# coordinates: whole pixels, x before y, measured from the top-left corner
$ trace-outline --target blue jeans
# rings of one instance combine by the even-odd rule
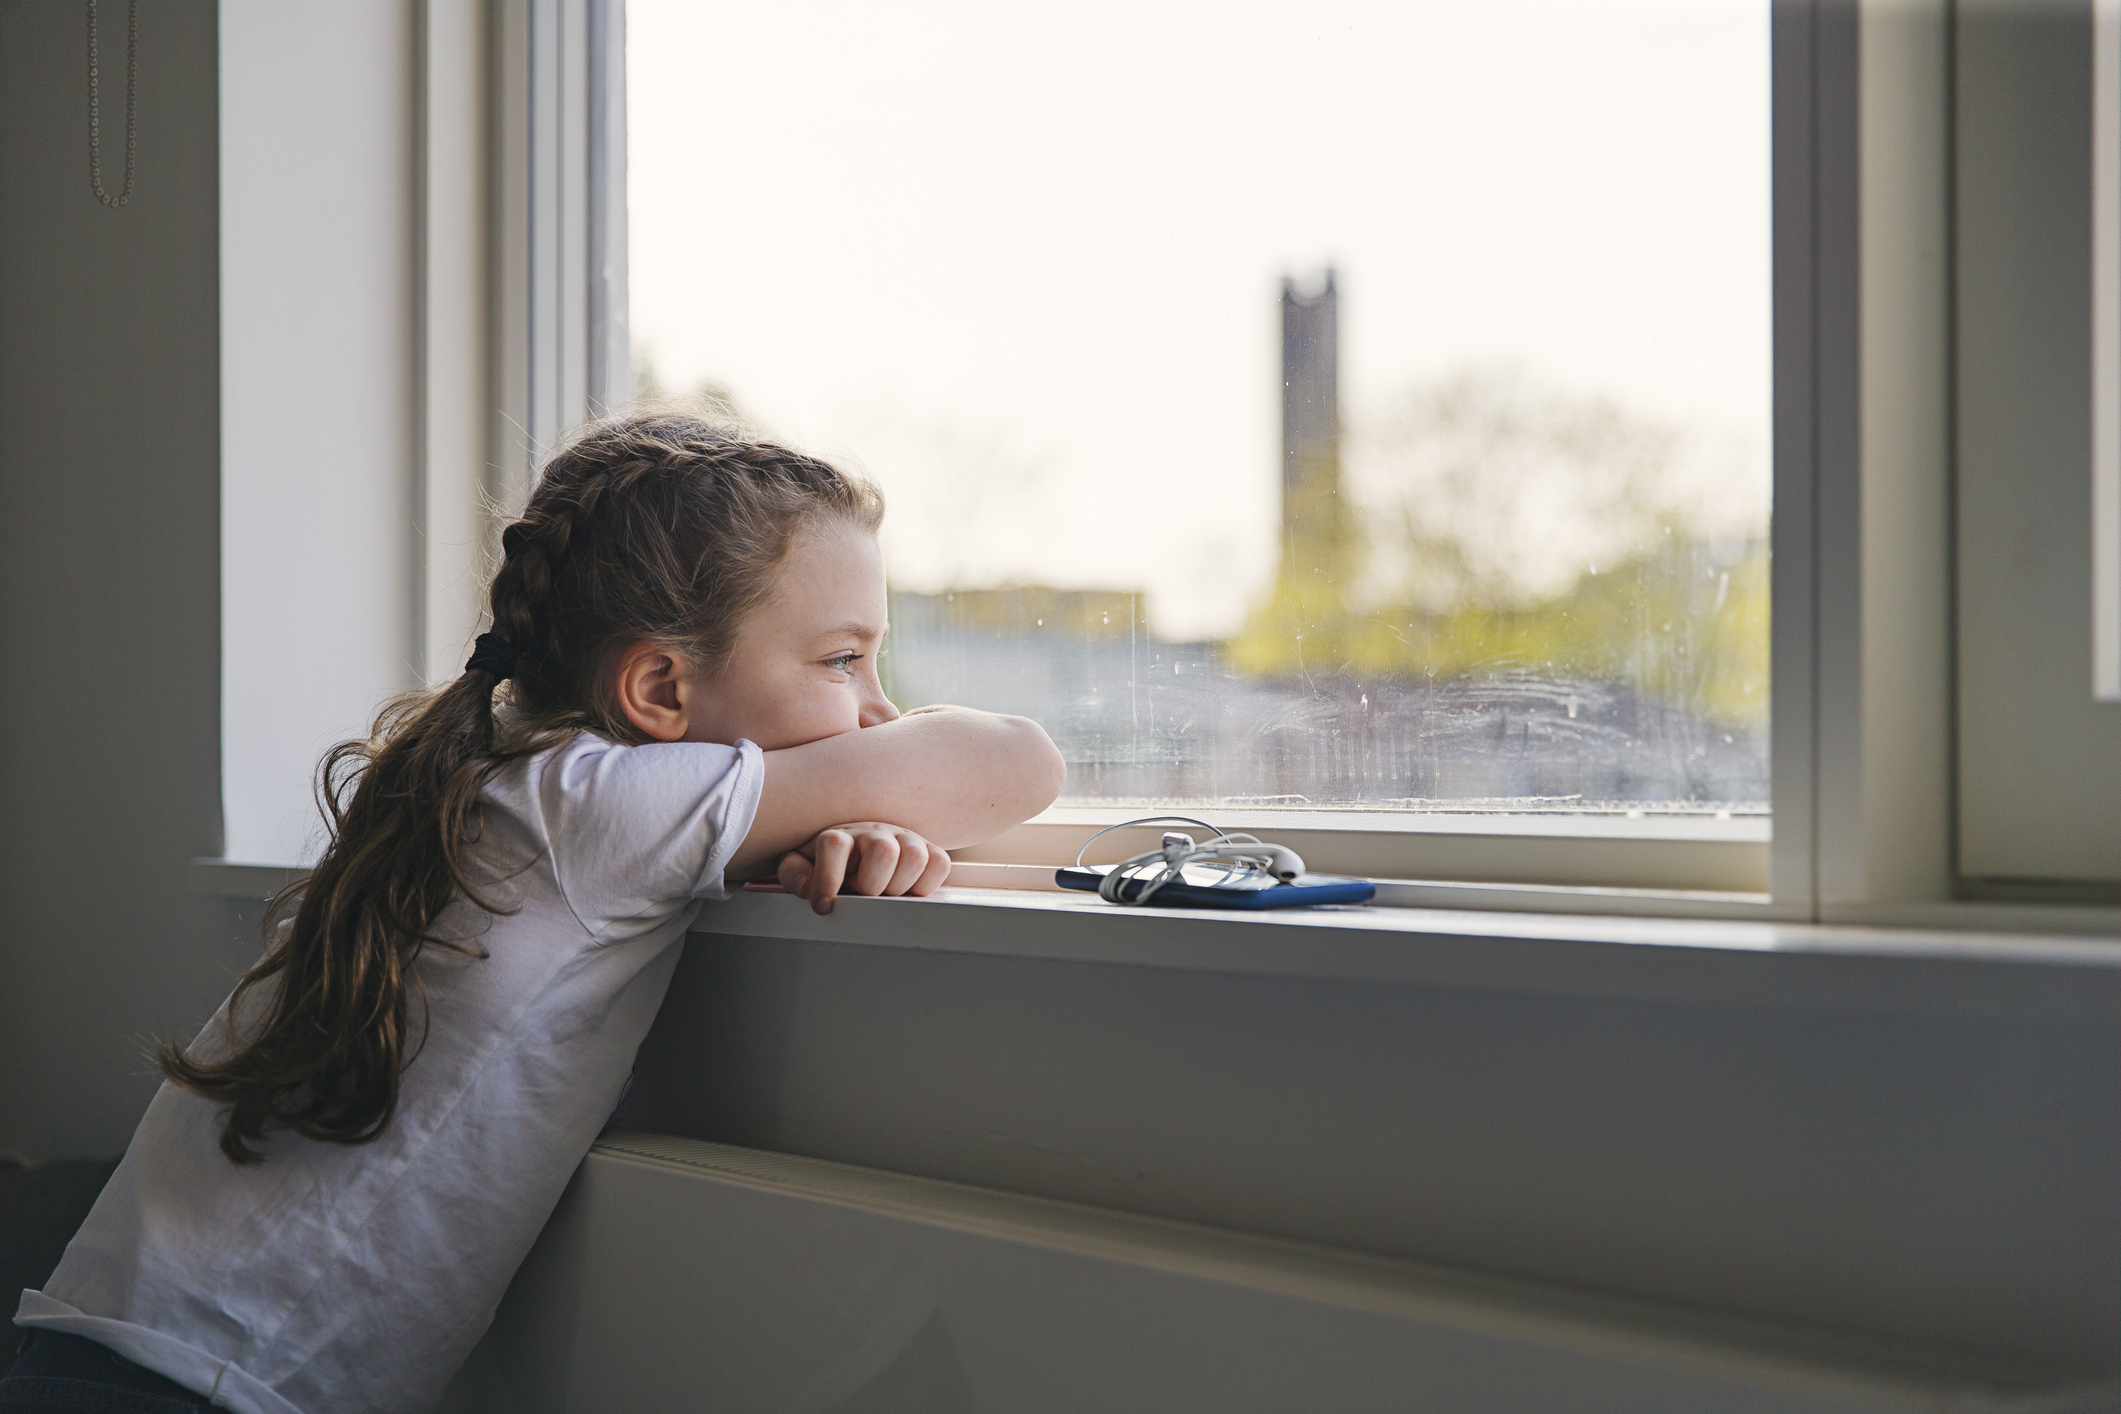
[[[135,1364],[96,1342],[64,1332],[30,1329],[12,1367],[0,1379],[0,1414],[205,1414],[212,1409],[206,1398]]]

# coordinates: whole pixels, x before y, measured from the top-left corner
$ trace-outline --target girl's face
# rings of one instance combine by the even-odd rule
[[[728,663],[714,677],[692,684],[685,740],[731,744],[743,737],[769,752],[895,720],[900,714],[885,696],[876,671],[876,658],[889,623],[882,557],[875,535],[847,521],[831,517],[800,531],[782,567],[775,595],[743,622]]]

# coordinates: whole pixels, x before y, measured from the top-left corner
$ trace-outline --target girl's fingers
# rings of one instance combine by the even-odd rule
[[[853,891],[870,896],[883,894],[894,876],[901,854],[899,842],[892,834],[881,830],[864,831],[860,839],[860,863],[849,885]]]
[[[807,899],[818,914],[828,914],[841,891],[870,895],[932,894],[949,877],[949,854],[909,831],[882,824],[825,830],[798,850],[783,855],[776,874],[783,887]]]
[[[927,872],[933,847],[920,837],[909,833],[901,833],[897,838],[900,851],[896,867],[884,890],[887,895],[898,896],[909,892]]]
[[[914,895],[924,897],[933,893],[947,880],[952,862],[946,851],[931,844],[927,848],[928,860],[927,865],[908,891]]]
[[[827,830],[816,838],[815,864],[811,880],[810,900],[814,911],[820,915],[828,914],[840,890],[854,847],[853,837],[843,830]]]

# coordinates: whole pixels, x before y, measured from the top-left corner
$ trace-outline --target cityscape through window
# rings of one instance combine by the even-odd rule
[[[1036,717],[1070,760],[1067,804],[1761,816],[1768,806],[1769,252],[1769,13],[1765,0],[1169,3],[1036,7],[902,0],[750,6],[629,0],[630,308],[641,394],[712,411],[863,471],[884,487],[893,626],[881,669],[900,706],[949,701]]]

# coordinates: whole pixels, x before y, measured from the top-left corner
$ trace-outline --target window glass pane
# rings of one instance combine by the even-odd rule
[[[727,409],[760,429],[865,470],[885,487],[894,615],[886,678],[902,705],[950,700],[1036,716],[1064,747],[1074,798],[1138,804],[1760,813],[1767,804],[1769,412],[1769,24],[1766,0],[1535,4],[1512,0],[1014,5],[907,0],[759,5],[629,0],[631,311],[645,387]]]

